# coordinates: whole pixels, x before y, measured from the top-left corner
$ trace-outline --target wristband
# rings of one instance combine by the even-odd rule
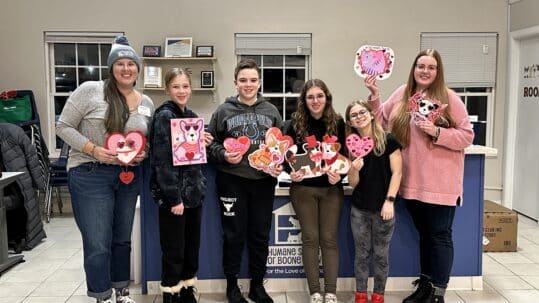
[[[89,155],[90,155],[95,158],[94,153],[96,146],[94,143],[89,153]]]
[[[393,202],[396,200],[395,196],[387,196],[386,199],[386,201]]]

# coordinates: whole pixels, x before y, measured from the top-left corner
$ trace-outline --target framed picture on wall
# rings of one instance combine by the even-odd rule
[[[165,57],[192,57],[192,37],[182,37],[178,38],[166,38],[165,47]]]
[[[196,46],[196,57],[213,57],[214,53],[213,50],[213,46]]]
[[[161,55],[161,46],[151,45],[147,45],[143,46],[143,56],[146,57],[160,57]]]
[[[201,88],[213,88],[214,86],[214,72],[212,71],[202,71],[201,74]]]

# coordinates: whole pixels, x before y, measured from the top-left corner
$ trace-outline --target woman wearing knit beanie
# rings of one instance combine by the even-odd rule
[[[115,150],[106,148],[106,138],[113,133],[126,133],[132,131],[139,131],[146,136],[154,107],[152,100],[139,92],[134,87],[140,71],[140,58],[129,45],[126,36],[117,37],[112,47],[107,61],[110,75],[109,79],[102,81],[88,81],[80,85],[69,97],[57,123],[56,130],[58,136],[71,146],[68,163],[69,185],[75,219],[82,236],[85,270],[88,296],[95,298],[98,303],[112,303],[113,287],[117,303],[135,303],[129,296],[131,234],[141,175],[139,164],[147,155],[144,149],[135,157],[133,162],[127,167],[118,160]],[[120,174],[133,176],[130,182],[120,178]]]

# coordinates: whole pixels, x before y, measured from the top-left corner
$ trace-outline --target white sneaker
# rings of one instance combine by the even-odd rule
[[[97,298],[96,303],[113,303],[112,299],[110,298],[106,299],[98,299]]]
[[[123,288],[121,289],[116,289],[116,303],[136,303],[129,295],[129,289],[127,288]]]
[[[321,294],[317,292],[315,293],[313,293],[310,297],[310,302],[313,303],[323,303],[323,298]]]
[[[324,297],[324,302],[327,303],[336,303],[338,302],[337,299],[336,295],[331,293],[326,293]]]

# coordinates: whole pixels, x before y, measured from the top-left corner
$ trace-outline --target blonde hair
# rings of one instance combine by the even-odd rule
[[[443,104],[447,104],[442,117],[450,127],[454,127],[455,125],[449,114],[450,110],[449,105],[448,89],[445,83],[443,65],[441,57],[438,51],[434,49],[424,49],[415,58],[411,67],[406,87],[401,100],[397,114],[390,120],[391,132],[403,147],[407,147],[410,142],[410,123],[411,115],[408,110],[408,101],[411,96],[415,94],[417,88],[417,84],[415,80],[414,73],[417,62],[421,57],[426,56],[434,58],[437,63],[437,72],[436,77],[425,93],[431,98],[437,99]]]
[[[177,77],[182,75],[186,77],[188,81],[190,86],[191,86],[191,79],[190,75],[185,69],[181,68],[173,68],[169,70],[168,70],[165,75],[165,85],[166,89],[168,89],[171,82]]]
[[[364,108],[368,111],[372,118],[371,123],[371,132],[372,138],[374,142],[374,153],[377,157],[381,155],[385,152],[386,146],[386,134],[383,128],[376,118],[375,118],[372,106],[369,102],[362,100],[355,100],[347,106],[345,113],[346,125],[346,134],[347,136],[353,133],[360,135],[356,128],[350,126],[351,119],[350,114],[351,109],[355,106],[358,105]]]

